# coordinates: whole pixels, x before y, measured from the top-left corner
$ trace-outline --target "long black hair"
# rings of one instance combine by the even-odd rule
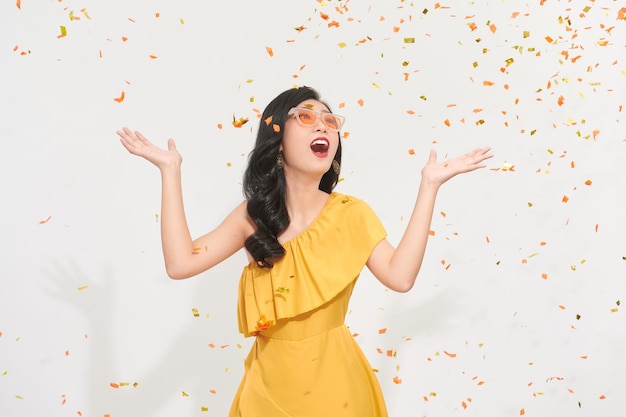
[[[286,183],[284,173],[277,165],[277,158],[283,138],[283,133],[289,110],[306,100],[320,100],[319,93],[310,87],[299,87],[284,91],[271,101],[264,110],[260,121],[254,149],[250,153],[247,167],[243,179],[243,191],[247,201],[247,212],[256,225],[256,231],[246,239],[245,246],[259,267],[271,268],[274,262],[284,256],[285,251],[278,239],[279,234],[289,226],[290,221],[286,206]],[[339,174],[331,167],[320,180],[319,189],[330,194],[338,182]],[[341,165],[341,140],[333,160]]]

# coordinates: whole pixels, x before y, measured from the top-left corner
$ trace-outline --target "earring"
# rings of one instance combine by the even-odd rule
[[[279,170],[282,170],[284,165],[284,157],[282,152],[283,151],[279,152],[276,158],[276,165]]]
[[[340,174],[340,165],[337,160],[333,160],[332,163],[332,168],[334,172],[337,176]]]

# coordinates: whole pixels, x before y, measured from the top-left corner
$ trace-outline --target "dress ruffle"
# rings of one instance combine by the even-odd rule
[[[247,337],[256,335],[271,327],[279,320],[292,318],[312,310],[331,300],[357,278],[375,246],[386,237],[386,231],[376,215],[364,201],[353,197],[333,192],[321,213],[307,229],[291,240],[283,244],[287,254],[275,264],[273,268],[260,268],[253,262],[245,267],[240,278],[238,308],[239,330]]]

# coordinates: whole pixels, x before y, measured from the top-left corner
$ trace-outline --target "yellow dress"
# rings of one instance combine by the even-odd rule
[[[238,317],[240,330],[246,337],[255,336],[255,340],[245,363],[245,373],[230,410],[229,417],[386,417],[387,413],[381,390],[371,366],[344,323],[350,297],[358,276],[376,244],[386,237],[386,231],[367,203],[353,197],[333,192],[321,213],[304,232],[284,244],[287,254],[270,269],[257,267],[253,262],[244,268],[239,284]]]

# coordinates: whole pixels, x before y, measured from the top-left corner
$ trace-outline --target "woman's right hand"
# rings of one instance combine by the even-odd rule
[[[162,149],[152,143],[138,131],[133,132],[125,126],[123,129],[116,132],[119,136],[122,144],[130,153],[144,158],[152,163],[161,170],[171,167],[180,167],[183,158],[177,150],[173,139],[168,139],[168,150]]]

